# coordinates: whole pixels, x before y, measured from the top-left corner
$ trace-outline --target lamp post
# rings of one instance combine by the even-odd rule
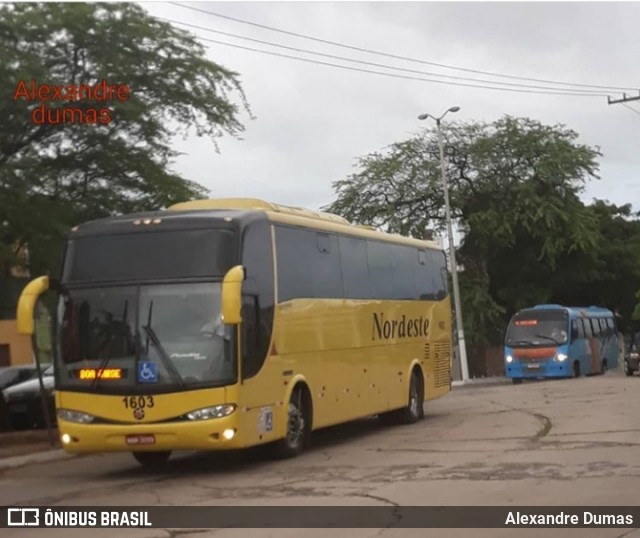
[[[456,106],[448,109],[439,117],[435,117],[429,114],[422,114],[417,118],[420,120],[431,118],[436,121],[441,165],[442,185],[445,204],[445,213],[448,232],[449,246],[453,288],[458,346],[461,368],[462,377],[463,383],[469,379],[469,372],[467,359],[461,308],[460,294],[452,225],[449,197],[448,184],[446,173],[443,143],[441,128],[441,120],[450,112],[455,113],[461,109]]]

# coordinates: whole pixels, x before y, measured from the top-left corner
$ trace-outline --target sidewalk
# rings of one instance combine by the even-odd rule
[[[452,388],[464,388],[479,387],[499,385],[503,385],[512,384],[512,379],[501,376],[492,377],[476,378],[470,379],[465,382],[461,380],[457,380],[452,382]]]
[[[67,458],[73,456],[68,455],[61,449],[58,437],[58,433],[57,429],[52,430],[55,442],[54,446],[51,446],[47,429],[44,430],[34,430],[10,432],[0,434],[0,471],[21,467],[31,463],[43,463]]]

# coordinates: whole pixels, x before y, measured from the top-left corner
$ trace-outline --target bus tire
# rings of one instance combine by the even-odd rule
[[[413,424],[424,418],[424,384],[421,376],[417,369],[414,369],[412,373],[409,386],[408,401],[407,406],[398,411],[398,422],[405,424]]]
[[[579,378],[580,376],[580,365],[578,361],[574,361],[572,370],[573,372],[573,377],[575,378]]]
[[[521,378],[512,378],[512,382],[514,385],[518,385],[523,383],[523,379]]]
[[[158,469],[163,467],[171,456],[171,451],[160,451],[158,452],[132,452],[134,459],[142,466],[149,469]]]
[[[424,416],[424,385],[422,377],[415,368],[411,375],[408,397],[408,404],[403,408],[378,414],[378,419],[382,425],[412,424],[421,420]]]
[[[274,444],[276,458],[292,458],[298,456],[309,443],[310,439],[311,415],[310,405],[308,401],[309,397],[302,385],[298,385],[294,390],[291,396],[288,408],[287,425],[287,431],[285,437]]]

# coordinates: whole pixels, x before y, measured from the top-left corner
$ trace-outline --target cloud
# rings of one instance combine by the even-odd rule
[[[455,119],[492,121],[505,114],[530,117],[549,124],[561,123],[578,132],[582,143],[602,148],[601,181],[588,184],[584,198],[602,197],[619,204],[630,202],[640,210],[640,191],[635,185],[640,167],[640,116],[620,105],[608,105],[605,97],[533,95],[397,79],[311,64],[208,43],[209,58],[239,73],[256,119],[245,118],[244,140],[222,139],[218,155],[208,139],[176,140],[176,148],[186,153],[177,160],[175,170],[209,188],[214,196],[250,196],[287,204],[317,207],[334,199],[331,183],[352,173],[356,158],[408,137],[424,126],[415,118],[422,112],[438,113],[455,104],[462,108]],[[326,39],[422,60],[525,77],[596,84],[638,86],[637,60],[640,50],[636,24],[640,17],[640,3],[432,3],[238,3],[196,3],[194,7]],[[354,52],[237,23],[167,4],[145,3],[144,7],[152,14],[281,44],[427,72],[477,78],[484,76]],[[373,70],[382,69],[309,56],[195,30],[197,35],[236,44]],[[640,100],[628,104],[640,110]],[[521,84],[544,84],[517,80]]]

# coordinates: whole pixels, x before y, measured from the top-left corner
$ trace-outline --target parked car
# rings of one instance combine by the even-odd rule
[[[1,392],[8,408],[11,426],[14,430],[47,427],[41,402],[39,378],[34,379],[11,386]],[[55,383],[53,366],[43,368],[43,383],[46,394],[46,399],[52,424],[56,423],[55,404],[53,393]]]
[[[627,376],[631,376],[640,369],[640,354],[637,347],[635,345],[631,345],[625,352],[624,363],[624,371]]]
[[[22,365],[16,366],[0,367],[0,390],[3,390],[13,385],[27,381],[37,377],[37,370],[35,365]]]

